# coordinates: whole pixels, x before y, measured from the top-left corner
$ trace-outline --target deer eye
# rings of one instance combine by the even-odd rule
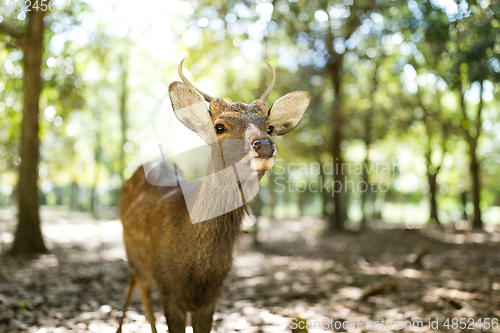
[[[224,125],[220,124],[218,124],[214,126],[216,133],[219,134],[224,133],[227,129]]]
[[[272,135],[273,132],[275,128],[274,126],[269,126],[268,129],[268,134],[271,135]]]

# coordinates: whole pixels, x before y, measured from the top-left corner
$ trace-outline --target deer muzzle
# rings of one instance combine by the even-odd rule
[[[270,169],[274,166],[275,158],[277,151],[274,143],[272,140],[264,139],[258,139],[260,140],[255,140],[252,144],[254,161],[253,166],[256,171],[265,171]]]
[[[252,146],[254,150],[257,154],[256,158],[267,159],[274,157],[275,150],[274,146],[274,142],[270,140],[257,140],[253,142]]]

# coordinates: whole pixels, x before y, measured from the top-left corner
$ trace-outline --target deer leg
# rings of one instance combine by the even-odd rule
[[[162,301],[169,333],[185,333],[186,323],[186,312],[174,303],[169,301],[168,297],[162,295]]]
[[[117,332],[117,333],[121,333],[122,331],[122,327],[126,312],[131,304],[132,298],[136,283],[136,280],[132,272],[130,272],[129,279],[125,294],[125,302],[123,308],[122,314],[119,320],[119,326]]]
[[[208,333],[211,331],[213,323],[213,319],[214,307],[209,307],[209,308],[192,313],[191,312],[192,318],[193,333]]]
[[[151,326],[152,333],[157,333],[155,325],[155,318],[152,306],[151,293],[151,284],[145,279],[138,279],[138,288],[140,292],[142,306],[145,312],[147,320],[148,320]]]

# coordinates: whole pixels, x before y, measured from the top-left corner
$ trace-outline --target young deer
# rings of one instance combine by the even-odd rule
[[[178,182],[184,180],[176,167],[170,162],[157,163],[155,168],[148,164],[141,166],[123,186],[120,207],[120,215],[123,226],[124,241],[130,269],[130,274],[123,313],[118,329],[120,333],[125,313],[130,304],[135,286],[139,289],[143,307],[152,330],[156,333],[155,321],[150,294],[152,285],[158,289],[170,333],[185,332],[187,311],[191,314],[194,333],[210,332],[215,305],[222,285],[231,268],[235,243],[241,231],[242,221],[247,210],[247,201],[234,205],[235,198],[247,197],[251,191],[255,196],[255,186],[267,170],[273,166],[277,151],[271,135],[282,135],[294,129],[300,122],[310,102],[310,94],[305,91],[296,91],[279,98],[269,110],[265,101],[275,84],[275,69],[266,62],[272,71],[272,82],[261,97],[250,104],[226,102],[220,98],[213,98],[193,86],[182,74],[182,60],[177,69],[183,82],[172,82],[169,87],[169,94],[174,112],[183,124],[200,135],[211,148],[207,174],[195,187],[192,203],[188,200],[189,187]],[[174,177],[173,186],[157,186],[156,178]],[[231,169],[235,177],[224,178],[208,176],[218,174]],[[229,183],[236,180],[236,184],[231,187]]]

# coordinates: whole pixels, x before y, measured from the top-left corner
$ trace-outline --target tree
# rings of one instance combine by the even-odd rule
[[[463,134],[469,146],[469,168],[472,184],[472,195],[474,211],[474,218],[472,222],[472,228],[482,229],[483,223],[481,215],[481,189],[480,174],[481,159],[478,155],[478,145],[483,126],[482,115],[485,103],[483,95],[483,86],[486,81],[495,82],[500,81],[500,67],[494,65],[500,58],[498,47],[495,47],[497,37],[500,33],[500,25],[497,17],[500,12],[500,5],[496,4],[487,10],[475,4],[471,4],[468,14],[460,12],[456,15],[464,16],[455,24],[450,24],[451,36],[451,41],[456,45],[453,54],[455,60],[448,79],[459,100],[459,110],[462,120]],[[466,102],[466,93],[471,92],[475,87],[477,91],[479,102],[472,105]]]
[[[414,106],[413,120],[417,125],[413,134],[414,139],[422,146],[426,169],[426,176],[428,184],[430,215],[429,224],[434,225],[440,225],[438,214],[438,202],[437,198],[438,190],[437,177],[442,168],[447,151],[446,144],[452,128],[452,123],[450,119],[450,112],[442,102],[444,92],[446,88],[442,78],[450,63],[449,59],[441,56],[446,50],[446,43],[449,39],[449,21],[446,15],[441,10],[432,7],[430,3],[425,1],[422,20],[427,23],[418,29],[405,29],[409,39],[418,40],[417,36],[423,36],[417,44],[419,53],[411,56],[408,65],[415,70],[415,74],[422,78],[419,82],[416,93],[407,95],[407,104]],[[421,60],[420,55],[424,55],[425,61]]]
[[[126,154],[125,147],[128,141],[126,135],[128,127],[127,116],[127,101],[129,93],[128,85],[129,69],[129,58],[128,54],[130,51],[130,38],[126,35],[118,44],[118,49],[120,49],[118,56],[118,62],[121,72],[120,79],[119,79],[121,88],[118,95],[119,113],[121,128],[121,140],[119,150],[120,153],[119,158],[120,162],[119,171],[122,182],[125,180],[126,158]]]
[[[354,47],[349,48],[348,42],[362,24],[363,20],[369,18],[369,14],[378,11],[381,6],[374,1],[359,1],[354,4],[321,2],[317,5],[302,6],[302,4],[290,3],[285,6],[291,10],[281,11],[276,11],[272,18],[292,36],[297,44],[306,46],[314,56],[316,62],[306,64],[317,68],[329,84],[324,85],[332,90],[328,92],[334,96],[329,112],[330,117],[329,122],[331,132],[327,149],[334,161],[333,184],[335,193],[331,197],[334,208],[333,214],[329,214],[327,232],[331,233],[343,230],[345,221],[347,217],[348,194],[345,182],[346,175],[336,171],[343,169],[344,158],[340,143],[345,139],[345,106],[346,94],[344,90],[344,83],[349,72],[345,65],[345,56],[351,52],[355,53]]]
[[[443,165],[446,152],[446,145],[451,129],[451,122],[443,117],[443,107],[441,101],[441,94],[437,93],[428,106],[424,104],[422,96],[419,92],[417,95],[418,104],[423,112],[423,116],[421,120],[425,129],[423,137],[425,142],[423,143],[424,147],[424,155],[426,163],[427,177],[429,188],[430,219],[429,221],[431,225],[440,225],[440,221],[438,216],[437,187],[437,177]],[[436,150],[436,146],[441,147]]]
[[[24,95],[23,116],[21,128],[21,146],[20,153],[21,161],[19,169],[19,179],[17,187],[18,203],[18,222],[13,245],[7,253],[13,255],[39,253],[47,253],[42,236],[40,224],[38,187],[37,183],[38,177],[39,148],[40,144],[38,119],[40,94],[42,90],[41,69],[42,57],[44,46],[44,19],[46,11],[33,9],[27,12],[27,23],[23,32],[16,31],[4,23],[0,23],[0,32],[12,39],[23,53],[24,74],[23,79],[23,91]]]

